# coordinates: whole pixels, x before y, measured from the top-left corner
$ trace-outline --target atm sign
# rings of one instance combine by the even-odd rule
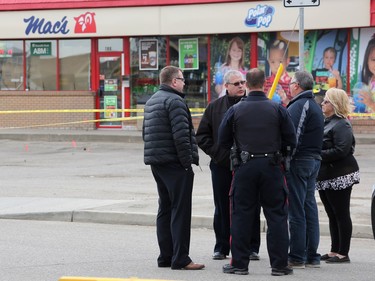
[[[51,54],[51,42],[43,42],[39,43],[31,43],[30,49],[31,55],[32,56],[50,56]]]

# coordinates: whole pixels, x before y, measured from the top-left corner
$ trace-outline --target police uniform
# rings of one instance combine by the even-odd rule
[[[211,157],[210,166],[212,177],[213,195],[215,208],[213,225],[215,234],[216,242],[214,248],[214,254],[218,253],[225,256],[229,254],[230,248],[230,210],[229,193],[232,182],[232,172],[230,168],[230,162],[229,149],[225,149],[218,145],[218,134],[219,126],[228,108],[239,102],[243,96],[239,97],[226,95],[212,102],[207,106],[200,123],[196,134],[196,138],[198,145],[205,153]],[[260,205],[255,218],[258,227],[254,227],[251,237],[251,252],[259,253],[260,241]]]
[[[235,140],[240,156],[240,165],[236,170],[232,188],[230,192],[232,212],[232,222],[231,233],[232,237],[231,248],[232,255],[231,266],[241,269],[248,270],[250,249],[250,234],[254,225],[254,214],[260,200],[268,224],[267,239],[267,244],[271,267],[277,269],[286,267],[288,262],[288,249],[289,241],[287,221],[288,212],[287,205],[287,189],[284,176],[284,172],[281,163],[281,153],[285,152],[287,148],[294,149],[296,142],[295,130],[290,116],[285,108],[277,103],[269,100],[263,91],[252,91],[246,99],[229,108],[219,128],[219,142],[223,147],[230,148]]]

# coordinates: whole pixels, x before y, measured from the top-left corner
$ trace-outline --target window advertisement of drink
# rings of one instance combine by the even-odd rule
[[[224,84],[224,75],[230,70],[239,70],[244,76],[244,80],[250,65],[250,34],[232,34],[226,35],[215,35],[211,36],[211,71],[212,75],[211,82],[211,98],[212,100],[225,95],[226,91]]]
[[[321,91],[323,92],[333,87],[346,90],[347,80],[347,67],[348,63],[347,59],[348,53],[348,31],[345,29],[336,29],[334,30],[324,30],[310,31],[305,34],[305,67],[307,71],[311,71],[315,81],[314,92],[317,93]]]
[[[348,62],[347,59],[348,50],[347,46],[348,38],[348,34],[347,30],[316,30],[305,32],[304,37],[304,69],[312,73],[315,82],[313,91],[315,95],[317,102],[321,102],[326,90],[332,87],[335,87],[346,90],[346,86],[347,76],[346,71]],[[273,100],[282,101],[286,104],[291,98],[289,88],[289,84],[294,73],[300,69],[299,46],[299,36],[298,32],[287,31],[283,32],[260,33],[258,40],[258,62],[259,66],[265,69],[266,76],[265,91],[268,92],[272,85],[281,62],[284,68],[274,94],[273,95]]]
[[[111,110],[116,110],[117,108],[117,96],[104,96],[104,109],[109,111],[107,111],[105,111],[104,116],[105,119],[108,119],[117,118],[117,113],[114,111],[110,111]]]
[[[199,69],[199,64],[198,43],[198,38],[192,38],[190,39],[179,39],[179,67],[183,70],[195,70]]]
[[[283,66],[283,71],[279,79],[278,84],[274,93],[272,93],[272,100],[279,102],[285,102],[291,99],[289,88],[289,84],[294,73],[299,67],[299,52],[298,33],[288,32],[273,32],[269,33],[260,33],[258,39],[258,67],[265,70],[266,80],[264,90],[268,95],[274,81],[281,62]]]
[[[145,40],[145,39],[139,41],[139,69],[142,70],[158,70],[158,40],[156,39],[149,39]]]
[[[353,100],[354,109],[353,110],[354,113],[375,113],[375,28],[365,28],[357,29],[359,28],[352,29],[350,43],[350,77],[351,93]],[[363,117],[367,118],[370,116],[365,116]],[[372,114],[369,115],[373,118]]]

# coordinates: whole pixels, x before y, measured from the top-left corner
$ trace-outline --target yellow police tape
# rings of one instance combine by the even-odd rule
[[[133,117],[107,118],[103,119],[84,120],[80,121],[64,122],[56,123],[40,124],[24,126],[14,127],[0,127],[0,130],[11,129],[21,129],[34,128],[45,127],[62,126],[67,125],[87,123],[110,122],[118,122],[134,120],[140,120],[144,118],[143,116],[135,116]],[[49,113],[54,112],[52,113],[69,112],[92,112],[93,110],[36,110],[23,110],[21,111],[0,111],[0,114],[5,113],[9,114],[12,113],[35,113],[35,111],[39,111],[36,113]],[[128,110],[94,110],[96,112],[109,112],[107,111],[114,112],[122,112]],[[203,112],[201,108],[194,108],[191,112]],[[201,114],[192,114],[193,118],[202,116],[204,114],[200,113]],[[140,111],[143,112],[143,110]]]
[[[114,112],[122,112],[127,113],[125,112],[134,113],[143,113],[144,109],[58,109],[54,110],[18,110],[0,111],[0,114],[14,114],[35,113],[84,113],[88,112],[98,113],[105,112],[103,113]],[[190,111],[193,112],[201,112],[201,113],[205,111],[205,108],[191,108]]]
[[[61,281],[147,281],[166,281],[168,280],[154,279],[138,279],[137,277],[133,277],[125,279],[113,278],[105,278],[87,277],[80,277],[69,276],[65,277],[62,277],[58,280]],[[170,280],[168,281],[172,281],[174,280]]]
[[[144,109],[57,109],[53,110],[17,110],[1,111],[0,109],[0,114],[6,114],[45,113],[87,113],[85,112],[99,113],[104,112],[102,113],[114,112],[143,113]],[[87,120],[77,121],[56,123],[40,124],[24,126],[16,127],[1,127],[0,130],[5,129],[21,129],[42,127],[59,126],[77,124],[86,123],[109,122],[121,122],[135,120],[139,120],[143,119],[143,115],[138,116],[126,117],[114,118],[110,118]],[[369,117],[367,118],[375,117],[375,113],[351,113],[348,117]],[[196,112],[199,114],[192,114],[192,118],[201,117],[206,108],[191,108],[190,111],[192,112]]]
[[[54,110],[19,110],[1,111],[0,109],[0,114],[13,114],[36,113],[87,113],[85,112],[99,113],[103,112],[104,113],[113,112],[136,113],[143,113],[144,109],[58,109]],[[349,116],[354,117],[374,117],[375,113],[350,113]],[[205,110],[205,108],[191,108],[190,111],[192,112],[203,113]],[[141,119],[144,117],[140,116],[136,116],[138,117],[129,117],[121,118],[122,120],[125,119]],[[114,120],[111,118],[109,119],[102,119],[105,120]]]

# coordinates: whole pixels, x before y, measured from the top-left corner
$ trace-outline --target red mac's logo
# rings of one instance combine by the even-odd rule
[[[86,13],[74,18],[76,22],[74,32],[77,33],[96,33],[96,26],[95,17],[95,13],[90,12],[86,12]]]

